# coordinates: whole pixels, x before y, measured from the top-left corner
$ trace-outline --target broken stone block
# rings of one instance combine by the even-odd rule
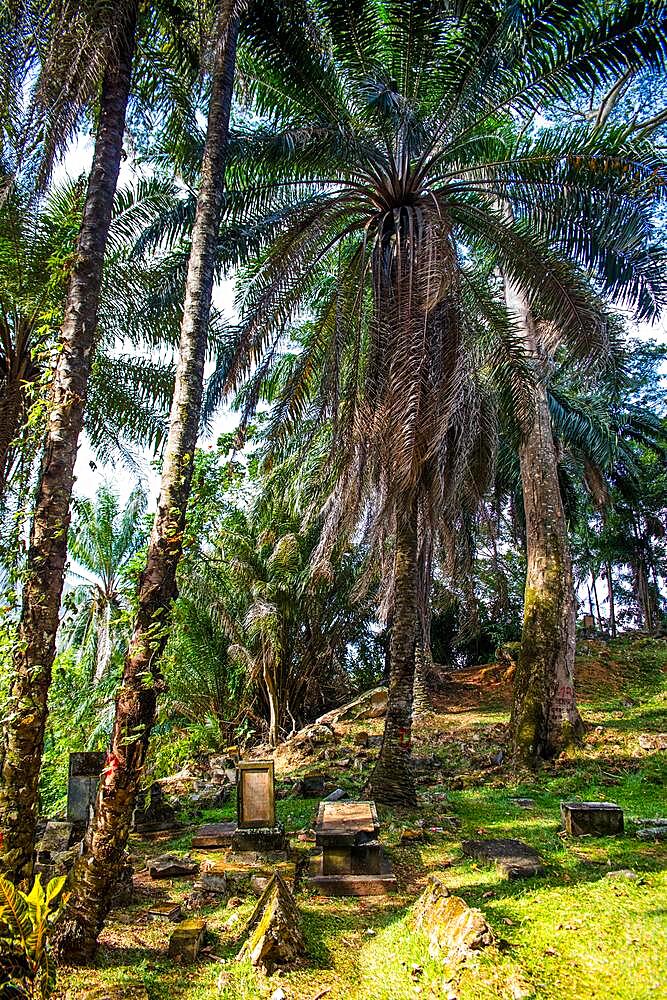
[[[638,874],[634,871],[629,869],[624,869],[607,872],[604,877],[609,879],[616,878],[620,878],[633,881],[639,878]]]
[[[651,733],[640,735],[638,742],[641,749],[648,752],[653,751],[662,751],[667,750],[667,733]]]
[[[535,804],[535,800],[531,798],[510,798],[509,802],[519,808],[528,809],[533,808]]]
[[[252,875],[250,881],[251,889],[256,896],[261,897],[265,890],[270,880],[271,877],[259,875]]]
[[[193,918],[183,921],[172,933],[169,944],[169,957],[182,962],[191,962],[196,959],[201,949],[207,926],[205,920]]]
[[[61,854],[68,851],[74,827],[73,822],[53,821],[49,821],[46,826],[42,838],[37,847],[38,859],[43,863],[47,863],[52,855]]]
[[[363,747],[368,747],[369,743],[370,735],[367,731],[360,731],[355,734],[353,738],[353,742],[357,745]]]
[[[348,793],[343,789],[337,788],[324,798],[323,801],[328,802],[337,802],[342,800],[348,798]]]
[[[462,848],[464,855],[482,861],[494,862],[509,881],[543,874],[545,870],[543,861],[539,854],[531,847],[520,841],[512,839],[495,839],[478,841],[463,841]]]
[[[462,961],[470,952],[479,950],[493,944],[493,934],[481,911],[468,906],[462,898],[450,895],[444,883],[437,876],[431,876],[427,888],[414,906],[414,916],[416,928],[426,934],[429,941],[429,953],[433,958],[443,957],[449,961]]]
[[[425,838],[425,834],[423,828],[407,828],[402,831],[399,843],[400,846],[408,846],[418,842],[423,842]]]
[[[237,829],[237,822],[225,822],[223,823],[206,824],[198,829],[192,841],[192,847],[202,849],[213,849],[231,847],[233,836]]]
[[[249,954],[252,965],[259,968],[269,976],[276,967],[292,964],[305,954],[305,944],[300,927],[299,915],[294,898],[280,876],[276,873],[271,878],[256,906],[246,928],[247,939],[238,955],[239,959]]]
[[[623,811],[617,804],[605,802],[561,802],[560,809],[563,828],[567,833],[573,836],[591,835],[596,836],[610,836],[622,834],[624,830],[624,822]]]
[[[206,892],[214,893],[220,895],[226,894],[228,886],[227,885],[226,867],[224,861],[206,863],[202,870],[199,878],[194,884],[194,888]]]
[[[189,858],[179,858],[173,855],[165,855],[148,861],[148,871],[152,879],[175,878],[187,878],[193,876],[199,871],[199,867],[198,863],[194,862]]]
[[[141,984],[133,984],[125,982],[119,985],[105,985],[92,988],[85,993],[85,1000],[148,1000],[148,994],[145,985]]]

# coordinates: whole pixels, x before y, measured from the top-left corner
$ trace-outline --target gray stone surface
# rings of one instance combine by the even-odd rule
[[[662,826],[658,825],[644,828],[637,831],[637,838],[643,841],[667,841],[667,826]]]
[[[174,855],[166,855],[153,859],[148,862],[148,871],[152,879],[173,878],[186,878],[194,876],[199,870],[199,864],[188,857],[180,858]]]
[[[74,752],[69,755],[69,768],[67,802],[67,818],[69,822],[87,825],[94,806],[100,775],[104,766],[106,756],[104,752]]]
[[[335,802],[343,800],[349,797],[347,791],[341,788],[337,788],[323,799],[323,801],[328,802]]]
[[[286,849],[286,839],[284,825],[279,822],[273,827],[250,829],[237,829],[232,836],[231,844],[233,852],[279,852]]]
[[[543,859],[532,847],[520,841],[512,839],[494,839],[477,841],[463,841],[462,848],[464,855],[482,861],[494,862],[509,881],[543,874],[545,870]]]
[[[610,836],[622,834],[624,830],[623,810],[616,803],[602,802],[561,802],[560,809],[563,828],[567,833],[573,836]]]

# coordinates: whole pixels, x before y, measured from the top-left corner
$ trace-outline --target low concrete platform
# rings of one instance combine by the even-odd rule
[[[197,849],[212,850],[216,849],[227,848],[231,846],[233,837],[237,830],[237,822],[224,822],[204,825],[199,828],[192,839],[192,847]]]

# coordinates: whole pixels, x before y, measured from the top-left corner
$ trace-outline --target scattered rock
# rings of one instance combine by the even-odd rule
[[[611,871],[605,874],[605,878],[621,878],[629,880],[637,880],[639,877],[637,873],[629,869],[625,869],[621,870]]]
[[[425,933],[429,941],[429,954],[434,958],[443,957],[448,961],[463,961],[471,951],[479,950],[493,943],[493,934],[481,911],[469,907],[461,897],[451,895],[442,881],[435,876],[431,876],[427,888],[414,906],[415,926]]]
[[[250,881],[250,885],[253,892],[257,897],[261,897],[265,890],[270,880],[270,876],[252,875]]]
[[[206,892],[218,895],[222,895],[226,894],[228,887],[225,867],[225,863],[221,861],[219,862],[208,862],[202,870],[199,878],[193,888]]]
[[[463,841],[462,848],[464,855],[478,860],[494,862],[509,881],[543,874],[545,870],[543,861],[539,854],[530,846],[520,841],[512,839],[492,839],[476,841]]]
[[[535,800],[531,798],[510,798],[509,802],[519,808],[528,809],[532,809],[535,805]]]
[[[410,845],[416,842],[423,842],[425,839],[425,834],[423,829],[419,828],[407,828],[402,831],[399,843],[402,846]]]
[[[623,833],[624,829],[623,811],[617,804],[605,802],[561,802],[560,809],[563,828],[567,833],[573,836],[591,835],[596,836],[611,836]]]
[[[188,857],[180,858],[174,855],[164,855],[148,861],[148,870],[151,878],[155,879],[172,878],[187,878],[196,874],[199,870],[199,865]]]
[[[667,826],[657,825],[637,830],[637,838],[643,841],[663,841],[667,840]]]
[[[249,954],[252,965],[261,969],[267,974],[271,974],[276,966],[292,964],[305,954],[305,944],[301,931],[298,911],[293,897],[281,877],[276,873],[272,877],[258,902],[246,928],[247,939],[237,957]]]
[[[316,723],[306,728],[303,732],[303,737],[311,743],[314,747],[327,745],[335,742],[336,737],[330,725],[319,722]]]
[[[365,731],[361,731],[354,734],[353,739],[354,744],[358,746],[364,747],[368,747],[370,738],[369,732]]]
[[[322,715],[316,722],[335,724],[338,722],[382,718],[386,714],[387,700],[387,687],[377,687],[361,695],[347,704]]]
[[[148,995],[147,990],[144,984],[135,984],[124,982],[119,985],[105,985],[92,988],[85,993],[86,1000],[148,1000]]]
[[[190,962],[196,959],[201,949],[206,929],[206,920],[194,918],[182,922],[176,930],[172,933],[169,944],[169,957],[179,961]]]
[[[348,792],[341,788],[337,788],[322,800],[328,802],[335,802],[343,800],[348,798]]]
[[[646,751],[663,751],[667,750],[667,733],[650,733],[640,735],[638,740],[640,748]]]
[[[37,847],[38,857],[40,861],[47,862],[50,856],[57,854],[62,854],[70,848],[70,842],[73,834],[74,824],[70,822],[58,821],[49,821],[46,825],[42,838]]]

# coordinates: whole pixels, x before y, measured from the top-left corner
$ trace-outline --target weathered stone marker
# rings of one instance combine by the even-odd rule
[[[263,761],[240,761],[237,768],[237,829],[232,835],[231,842],[233,851],[282,851],[285,847],[285,833],[283,825],[276,820],[274,778],[274,760]]]
[[[480,910],[470,908],[461,897],[451,895],[441,879],[431,875],[427,888],[415,904],[414,911],[415,927],[427,935],[429,942],[429,954],[435,958],[443,957],[449,961],[462,961],[469,952],[479,950],[493,943],[493,934]]]
[[[596,836],[612,836],[624,833],[624,818],[622,809],[616,804],[605,802],[561,802],[560,809],[563,828],[567,833],[573,836],[591,835]]]
[[[269,976],[277,965],[285,965],[293,963],[305,954],[305,943],[301,932],[299,915],[295,900],[279,874],[275,873],[271,878],[260,898],[247,924],[246,931],[248,937],[237,957],[241,959],[244,955],[249,954],[252,965],[260,968]]]
[[[477,841],[463,841],[462,848],[464,855],[482,861],[494,862],[498,868],[509,881],[543,874],[546,870],[543,861],[539,854],[530,846],[520,841],[512,839],[496,839]]]
[[[316,843],[322,850],[317,872],[311,879],[311,883],[324,895],[364,895],[383,894],[394,889],[397,884],[386,861],[378,838],[379,826],[375,804],[369,801],[353,802],[337,801],[333,802],[323,801],[320,805],[315,827]]]
[[[104,766],[105,756],[104,752],[75,752],[69,754],[69,766],[67,804],[67,820],[72,823],[87,826],[94,807],[100,776]]]
[[[172,933],[169,944],[169,957],[184,962],[190,962],[196,959],[202,946],[207,924],[204,919],[189,919],[181,923]]]
[[[151,860],[148,864],[148,871],[152,879],[187,878],[197,874],[199,870],[199,864],[188,858],[179,858],[174,855],[165,855]]]

